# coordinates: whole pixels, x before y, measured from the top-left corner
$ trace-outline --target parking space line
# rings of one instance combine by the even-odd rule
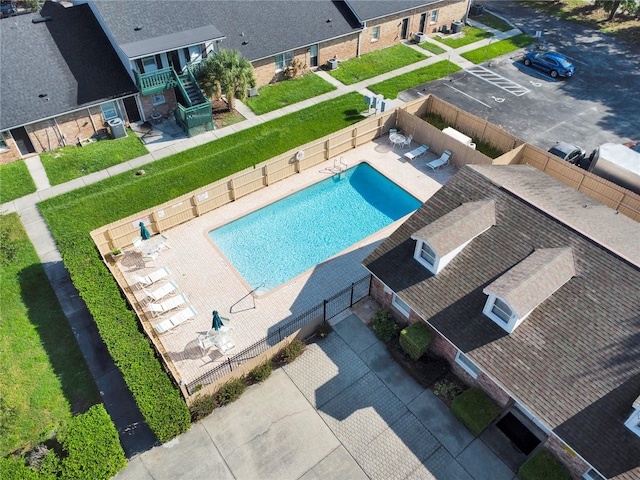
[[[529,92],[529,89],[484,67],[478,65],[465,70],[468,73],[496,86],[497,87],[508,92],[515,96],[521,96]]]
[[[466,93],[446,83],[443,85],[445,85],[454,90],[464,95],[489,108],[493,108],[491,106],[485,103]]]

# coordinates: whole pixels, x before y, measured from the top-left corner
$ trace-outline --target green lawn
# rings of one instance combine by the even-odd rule
[[[146,165],[144,176],[137,176],[131,171],[45,201],[38,204],[49,225],[65,263],[80,294],[86,303],[111,354],[120,370],[150,428],[163,443],[188,428],[189,413],[184,402],[153,353],[147,338],[139,330],[137,318],[124,301],[115,281],[101,260],[89,236],[90,231],[106,224],[162,203],[323,136],[346,127],[362,119],[359,113],[365,106],[362,95],[354,92],[290,114]]]
[[[447,50],[435,44],[428,41],[425,41],[417,45],[419,46],[419,47],[436,55],[439,55],[446,52]]]
[[[18,160],[9,164],[0,166],[0,203],[4,203],[26,195],[36,191],[36,187],[24,161]]]
[[[50,152],[43,152],[40,156],[51,185],[57,185],[74,179],[147,154],[147,150],[139,139],[131,130],[127,130],[127,138],[101,140],[82,147],[76,146],[66,146]]]
[[[259,89],[259,96],[247,99],[246,103],[253,112],[259,115],[311,98],[318,96],[336,89],[335,87],[318,76],[312,73],[309,73],[304,76],[294,79],[284,81],[271,85],[264,86]]]
[[[458,48],[478,41],[483,39],[492,37],[493,34],[479,28],[465,25],[463,29],[464,36],[457,38],[438,37],[437,40],[442,43],[452,48]]]
[[[476,17],[472,17],[472,19],[487,26],[503,32],[510,31],[513,27],[506,22],[500,18],[490,13],[491,12],[484,11],[482,16]]]
[[[535,43],[535,39],[525,34],[521,34],[514,37],[496,42],[480,48],[461,54],[462,57],[476,64],[483,63],[489,59],[497,57],[525,47],[534,43]]]
[[[369,86],[369,89],[376,94],[381,94],[386,98],[395,99],[399,92],[412,88],[418,85],[438,79],[449,75],[462,69],[460,67],[446,60],[444,60],[434,64],[397,76],[385,81],[375,84]]]
[[[27,449],[50,437],[76,413],[82,412],[101,401],[90,373],[37,255],[24,230],[17,214],[0,216],[0,308],[2,315],[0,326],[0,411],[0,458],[16,450]]]
[[[411,48],[401,44],[366,54],[360,57],[340,62],[337,70],[329,71],[329,74],[346,85],[350,85],[425,59],[427,57]]]

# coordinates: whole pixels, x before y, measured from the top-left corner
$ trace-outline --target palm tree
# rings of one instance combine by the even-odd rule
[[[218,98],[224,93],[230,109],[234,109],[234,99],[244,100],[246,98],[248,89],[256,85],[256,81],[252,65],[239,51],[226,49],[223,49],[218,52],[207,57],[202,63],[198,76],[201,87],[207,96]]]

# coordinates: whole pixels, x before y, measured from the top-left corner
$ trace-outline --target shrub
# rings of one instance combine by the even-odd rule
[[[20,456],[21,457],[16,457],[0,458],[0,470],[3,480],[34,480],[55,479],[54,475],[45,476],[38,471],[27,466],[24,457]]]
[[[215,394],[210,394],[208,395],[201,395],[191,404],[190,409],[192,421],[198,421],[204,418],[212,413],[218,406],[216,396]]]
[[[451,407],[451,412],[468,428],[470,432],[476,436],[480,434],[499,415],[500,410],[486,394],[477,388],[470,388],[456,397],[453,401]]]
[[[523,480],[568,480],[571,478],[566,468],[555,459],[548,451],[541,449],[529,458],[520,468],[518,472],[518,477]]]
[[[407,353],[412,360],[417,361],[428,349],[432,341],[433,337],[431,330],[425,323],[419,321],[407,327],[401,331],[399,339],[400,346],[401,346],[405,353]]]
[[[399,328],[391,316],[390,312],[385,309],[378,309],[374,315],[373,320],[373,330],[377,337],[386,343],[389,343],[397,334]]]
[[[249,372],[249,376],[252,381],[257,382],[261,382],[267,379],[270,375],[272,373],[273,367],[272,361],[269,359],[263,364],[255,368]]]
[[[462,387],[452,382],[445,380],[441,380],[436,383],[433,388],[433,391],[435,395],[444,401],[448,401],[450,402],[463,391]]]
[[[216,395],[217,405],[223,406],[233,402],[239,398],[246,389],[246,384],[243,378],[231,380],[221,386]]]
[[[294,340],[286,346],[283,350],[283,360],[287,363],[291,363],[303,353],[307,346],[302,342],[298,340]]]
[[[64,428],[59,437],[60,443],[68,455],[61,460],[61,479],[86,479],[90,480],[111,478],[120,470],[126,466],[126,460],[114,425],[102,404],[92,407],[85,413],[72,418],[68,425]]]

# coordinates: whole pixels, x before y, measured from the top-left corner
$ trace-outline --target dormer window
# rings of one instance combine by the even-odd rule
[[[640,437],[640,398],[639,396],[633,404],[633,413],[629,417],[625,423],[625,426],[631,430],[635,434]]]
[[[440,271],[473,239],[495,224],[495,204],[493,200],[488,201],[469,202],[463,204],[417,231],[411,237],[416,243],[414,254],[414,258],[435,275]]]
[[[575,270],[571,248],[538,249],[482,290],[488,297],[482,312],[510,334],[538,306],[575,275]]]

